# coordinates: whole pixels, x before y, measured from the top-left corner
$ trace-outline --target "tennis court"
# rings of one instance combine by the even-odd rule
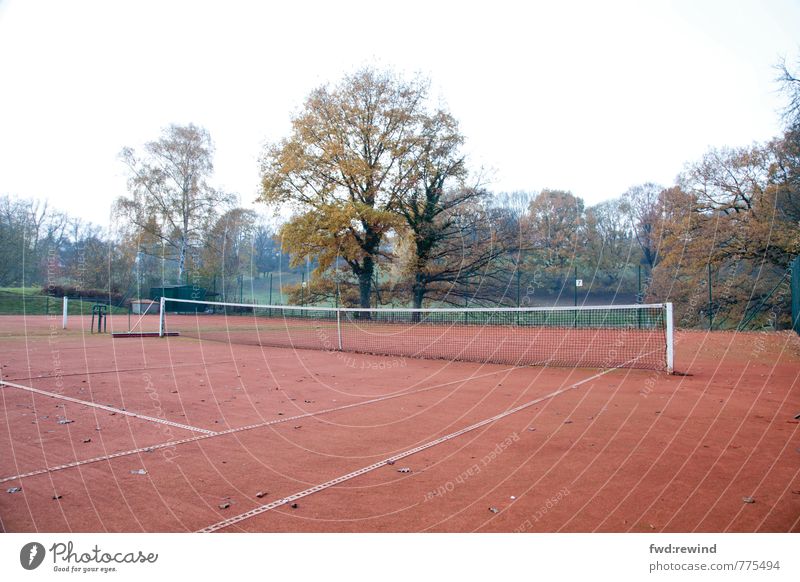
[[[90,334],[88,318],[72,317],[65,331],[56,317],[0,316],[2,430],[0,434],[0,521],[3,531],[277,531],[453,531],[547,532],[562,531],[800,531],[800,389],[800,346],[794,334],[674,332],[674,375],[658,357],[644,367],[614,367],[608,358],[664,351],[653,343],[652,316],[629,321],[616,333],[606,317],[595,328],[571,314],[574,327],[537,321],[518,334],[507,331],[508,322],[461,314],[423,329],[418,320],[345,319],[339,314],[288,316],[231,310],[222,314],[201,312],[145,317],[141,330],[157,332],[162,324],[179,336],[110,338],[110,334]],[[109,332],[127,330],[127,319],[110,317]]]

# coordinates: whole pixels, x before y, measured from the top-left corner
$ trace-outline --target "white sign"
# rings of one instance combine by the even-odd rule
[[[582,287],[583,285],[583,280],[581,279],[576,279],[575,282],[575,286],[578,287]]]

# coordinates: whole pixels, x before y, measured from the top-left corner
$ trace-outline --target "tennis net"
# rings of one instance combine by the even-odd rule
[[[259,346],[348,352],[430,359],[439,359],[501,364],[607,368],[624,367],[672,371],[672,304],[530,308],[506,308],[422,309],[388,308],[369,309],[286,306],[213,302],[163,298],[159,330],[162,336],[168,332],[204,340]]]

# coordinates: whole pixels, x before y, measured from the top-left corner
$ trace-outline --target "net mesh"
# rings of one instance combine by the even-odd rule
[[[480,309],[344,309],[199,302],[165,298],[164,331],[204,340],[257,346],[350,352],[391,356],[503,364],[581,367],[626,367],[662,370],[667,368],[667,333],[665,305],[645,305],[563,308]]]
[[[536,365],[582,367],[630,367],[662,370],[667,367],[665,305],[646,305],[564,308],[471,309],[346,309],[213,303],[165,299],[164,330],[203,340],[259,346],[362,353],[379,355],[517,365]]]

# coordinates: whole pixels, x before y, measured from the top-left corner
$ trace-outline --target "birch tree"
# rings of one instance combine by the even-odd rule
[[[160,242],[177,262],[177,282],[184,281],[190,250],[199,250],[204,237],[217,215],[232,206],[235,197],[214,188],[208,182],[213,173],[214,146],[208,131],[193,124],[182,126],[173,124],[166,128],[159,139],[147,143],[141,156],[133,148],[125,147],[120,155],[129,172],[128,184],[130,195],[117,199],[116,208],[120,216],[129,222],[140,237],[144,235],[150,240]]]

